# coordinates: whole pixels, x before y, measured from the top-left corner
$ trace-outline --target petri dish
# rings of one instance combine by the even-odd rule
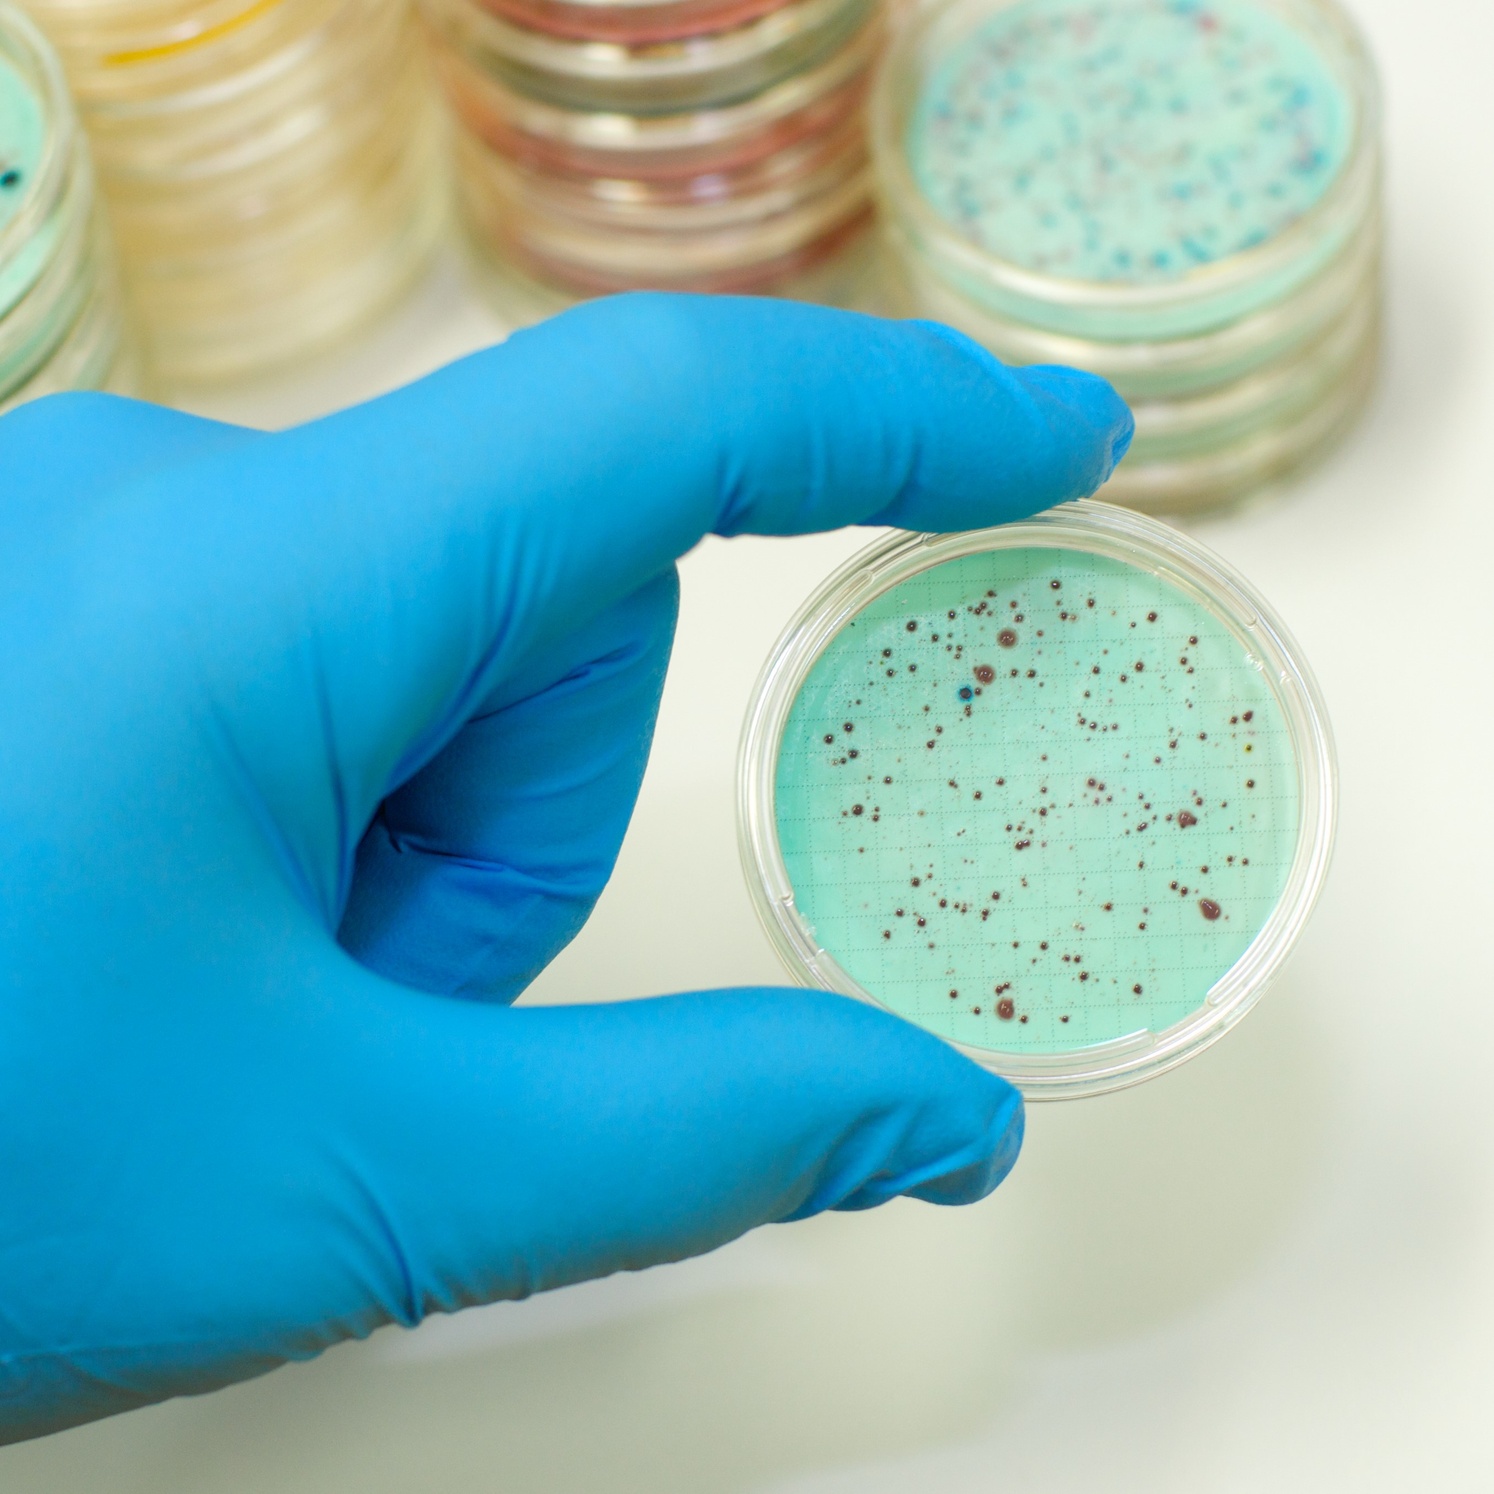
[[[1331,733],[1317,686],[1285,626],[1242,576],[1190,538],[1141,514],[1088,500],[1001,528],[943,536],[897,535],[877,542],[832,576],[792,620],[764,668],[744,729],[739,776],[739,828],[746,880],[768,936],[796,980],[877,1005],[930,1030],[1037,1099],[1080,1097],[1128,1086],[1174,1067],[1223,1036],[1258,1000],[1300,937],[1326,877],[1333,839],[1336,777]]]
[[[1376,388],[1378,369],[1379,320],[1375,320],[1359,361],[1351,363],[1344,381],[1324,386],[1307,406],[1280,421],[1249,432],[1214,448],[1170,455],[1144,454],[1134,465],[1129,457],[1105,488],[1108,501],[1180,515],[1203,512],[1242,502],[1242,496],[1262,502],[1332,454],[1357,424]]]
[[[592,228],[605,235],[635,230],[679,235],[749,227],[816,199],[853,176],[861,180],[863,201],[866,196],[864,138],[854,115],[835,128],[729,170],[639,180],[564,175],[517,167],[497,154],[489,158],[495,181],[502,178],[524,211]]]
[[[426,14],[439,35],[486,73],[504,79],[514,91],[569,108],[642,114],[667,114],[718,107],[746,99],[822,61],[874,18],[875,8],[868,0],[791,0],[751,20],[728,29],[666,41],[629,45],[614,42],[576,41],[512,24],[470,0],[426,0]]]
[[[743,25],[775,9],[782,0],[479,0],[485,9],[527,28],[577,40],[613,41],[629,45],[668,41]]]
[[[461,204],[478,244],[499,248],[521,271],[581,295],[623,290],[751,291],[772,288],[839,254],[867,225],[871,210],[870,172],[855,136],[835,157],[815,163],[812,151],[772,164],[723,200],[669,200],[669,194],[640,193],[609,204],[584,190],[540,196],[504,161],[480,143],[457,139],[457,172]],[[795,180],[800,165],[814,167]]]
[[[39,0],[36,13],[58,43],[91,138],[128,289],[154,373],[175,385],[230,379],[280,366],[344,337],[402,294],[429,258],[445,212],[441,123],[433,107],[416,18],[397,0]]]
[[[883,192],[911,253],[989,311],[1075,336],[1117,341],[1185,338],[1234,321],[1290,295],[1329,264],[1375,213],[1380,181],[1379,100],[1374,71],[1354,26],[1329,0],[954,0],[916,13],[892,46],[874,106],[874,145]]]
[[[114,274],[112,245],[97,212],[89,154],[76,124],[57,57],[30,20],[15,7],[0,0],[0,410],[47,392],[71,388],[130,387],[123,308]]]
[[[737,169],[831,128],[863,107],[869,69],[882,34],[874,24],[863,29],[827,59],[752,96],[719,108],[644,115],[567,108],[524,96],[436,38],[435,61],[449,103],[461,127],[519,164],[557,172],[639,180],[669,179]]]
[[[1005,361],[1018,364],[1053,363],[1082,366],[1112,381],[1129,401],[1193,395],[1290,360],[1344,318],[1379,302],[1382,263],[1380,223],[1376,220],[1349,241],[1343,252],[1296,292],[1249,315],[1189,337],[1106,341],[1079,338],[1041,326],[1004,319],[971,302],[938,276],[897,251],[890,259],[905,282],[905,295],[923,314],[958,325]],[[898,226],[890,224],[887,233],[895,239]]]
[[[1243,502],[1301,473],[1350,431],[1373,376],[1362,364],[1378,355],[1383,231],[1379,91],[1374,67],[1353,24],[1333,0],[940,0],[909,15],[895,37],[871,98],[872,149],[894,282],[912,311],[956,326],[1011,363],[1066,363],[1106,376],[1139,415],[1133,456],[1110,496],[1150,511],[1176,512]]]
[[[86,166],[78,170],[75,125],[57,59],[23,12],[0,0],[0,316],[8,316],[46,280],[60,243],[87,213]]]

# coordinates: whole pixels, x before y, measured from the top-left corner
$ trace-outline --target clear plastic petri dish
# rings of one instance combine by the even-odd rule
[[[445,206],[441,142],[417,21],[402,0],[37,0],[38,14],[59,43],[91,134],[129,289],[154,371],[172,384],[240,377],[286,363],[344,336],[400,295],[423,266],[439,234]]]
[[[1172,1068],[1217,1040],[1252,1008],[1300,938],[1327,874],[1335,824],[1335,758],[1323,701],[1295,642],[1265,601],[1221,559],[1166,525],[1111,505],[1084,501],[1002,528],[944,536],[896,535],[873,544],[831,577],[793,619],[766,664],[747,716],[739,768],[739,829],[747,886],[773,945],[796,980],[876,1005],[930,1030],[1037,1099],[1079,1097],[1128,1086]]]
[[[926,266],[895,250],[888,260],[893,273],[900,281],[901,299],[919,314],[955,324],[1001,358],[1015,364],[1047,363],[1082,366],[1107,378],[1128,401],[1192,396],[1290,361],[1355,309],[1378,306],[1381,299],[1381,231],[1378,221],[1366,226],[1322,272],[1285,299],[1245,317],[1187,338],[1107,342],[1077,338],[1036,325],[1007,320],[970,301]],[[897,225],[888,225],[889,237],[896,238]]]
[[[426,0],[425,11],[436,31],[480,69],[527,96],[576,109],[651,115],[720,107],[750,97],[819,62],[852,37],[876,12],[871,0],[791,0],[748,22],[725,30],[668,41],[635,45],[593,41],[575,41],[514,25],[469,0]]]
[[[306,17],[336,0],[35,0],[31,8],[64,57],[72,82],[81,97],[120,98],[178,90],[211,77],[231,77],[240,72],[245,61],[269,54],[305,28]]]
[[[1130,402],[1137,426],[1130,451],[1137,454],[1138,465],[1220,450],[1263,430],[1293,423],[1332,397],[1361,367],[1375,368],[1380,340],[1379,307],[1372,301],[1351,306],[1342,317],[1292,356],[1226,385],[1207,388],[1186,397]]]
[[[784,267],[765,278],[748,279],[742,290],[876,314],[883,313],[882,260],[865,214],[789,258]],[[467,269],[475,288],[506,325],[518,329],[555,316],[595,292],[592,287],[562,285],[549,265],[529,260],[521,248],[515,248],[482,234],[469,233],[461,239]]]
[[[893,42],[873,100],[872,135],[880,189],[901,252],[930,267],[960,295],[995,315],[1062,335],[1105,342],[1178,340],[1205,334],[1282,302],[1318,276],[1377,218],[1381,176],[1380,107],[1376,73],[1355,27],[1333,0],[947,0],[910,13]]]
[[[630,46],[667,41],[740,26],[760,17],[780,5],[782,0],[480,0],[485,9],[526,28],[576,40],[614,41]]]
[[[493,149],[522,165],[556,172],[638,180],[670,179],[716,171],[731,171],[827,130],[863,107],[869,71],[881,34],[875,25],[863,29],[827,59],[748,98],[719,108],[646,115],[574,109],[531,98],[474,65],[465,55],[437,40],[434,57],[442,86],[459,126],[487,142]]]
[[[508,192],[524,211],[594,228],[605,235],[628,230],[655,231],[670,235],[748,226],[813,200],[854,174],[865,184],[866,160],[860,117],[853,112],[833,127],[763,157],[726,169],[641,179],[561,174],[521,167],[499,156],[491,156],[489,178],[496,191]]]
[[[77,126],[56,55],[29,19],[16,8],[0,0],[0,409],[60,388],[98,388],[116,380],[125,358],[125,329],[109,241],[96,210],[93,178],[86,145]]]
[[[98,390],[130,395],[141,392],[142,372],[134,343],[129,334],[111,247],[101,221],[94,220],[96,244],[95,272],[75,317],[60,338],[49,345],[45,356],[35,363],[20,384],[0,389],[0,411],[47,394],[76,390]]]
[[[1310,403],[1286,417],[1217,446],[1171,456],[1144,453],[1134,464],[1130,456],[1105,487],[1106,500],[1145,510],[1184,515],[1268,499],[1317,464],[1327,459],[1355,427],[1376,388],[1378,372],[1377,353],[1380,328],[1376,319],[1361,357],[1350,363],[1344,380],[1327,386]]]
[[[124,190],[211,183],[249,169],[309,172],[377,126],[382,98],[369,96],[369,79],[388,72],[391,58],[402,61],[411,49],[411,18],[401,6],[382,0],[280,0],[271,10],[247,16],[244,26],[224,34],[206,31],[188,47],[132,51],[91,75],[66,53],[87,126],[98,138],[96,156],[102,177]]]
[[[224,212],[211,229],[174,240],[158,231],[165,213],[152,213],[142,252],[132,262],[131,292],[149,328],[154,365],[176,380],[205,384],[277,367],[339,341],[399,297],[426,265],[446,220],[441,153],[445,143],[429,111],[412,117],[391,116],[386,148],[368,151],[298,212]],[[231,232],[236,220],[242,223],[237,243]]]
[[[652,193],[634,201],[603,202],[593,193],[578,190],[569,201],[553,190],[535,193],[507,164],[482,147],[458,141],[459,198],[475,237],[538,279],[583,295],[642,288],[718,292],[768,289],[837,253],[871,221],[869,169],[859,148],[843,152],[797,180],[743,183],[737,195],[719,199],[663,201]]]

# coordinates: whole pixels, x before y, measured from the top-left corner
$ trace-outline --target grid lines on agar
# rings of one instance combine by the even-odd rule
[[[1059,1051],[1181,1021],[1245,949],[1279,897],[1296,839],[1296,774],[1278,707],[1222,623],[1156,578],[1101,557],[1034,548],[973,556],[924,571],[874,602],[833,640],[802,685],[781,744],[777,788],[778,833],[798,905],[824,946],[857,981],[891,1008],[958,1041],[994,1048]]]

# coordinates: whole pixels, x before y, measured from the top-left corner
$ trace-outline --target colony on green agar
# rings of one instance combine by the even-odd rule
[[[1331,751],[1314,689],[1279,625],[1210,557],[1150,520],[1087,504],[983,535],[891,540],[851,564],[801,615],[770,663],[743,747],[743,836],[750,881],[773,939],[799,978],[869,1000],[947,1039],[1036,1094],[1088,1093],[1147,1077],[1212,1041],[1255,1000],[1300,930],[1325,871],[1332,816]]]
[[[918,101],[906,145],[920,189],[938,212],[985,249],[1030,270],[1087,281],[1162,282],[1259,245],[1282,232],[1315,206],[1343,167],[1353,138],[1354,102],[1321,50],[1273,9],[1245,0],[1024,1],[998,10],[938,64]]]

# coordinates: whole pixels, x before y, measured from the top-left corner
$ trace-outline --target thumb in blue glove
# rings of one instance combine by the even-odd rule
[[[54,397],[0,419],[0,550],[8,559],[0,666],[0,821],[7,847],[0,913],[0,1438],[12,1440],[249,1376],[378,1327],[706,1251],[761,1223],[874,1205],[901,1193],[953,1204],[989,1193],[1016,1158],[1022,1113],[1014,1091],[923,1032],[851,1001],[805,992],[738,990],[605,1006],[510,1010],[506,1004],[576,934],[612,869],[647,756],[676,610],[675,560],[707,533],[795,534],[862,522],[948,530],[1010,519],[1095,489],[1129,440],[1129,415],[1104,383],[1060,370],[1009,371],[953,333],[784,303],[641,296],[593,303],[373,403],[284,434],[255,433],[101,396]]]

